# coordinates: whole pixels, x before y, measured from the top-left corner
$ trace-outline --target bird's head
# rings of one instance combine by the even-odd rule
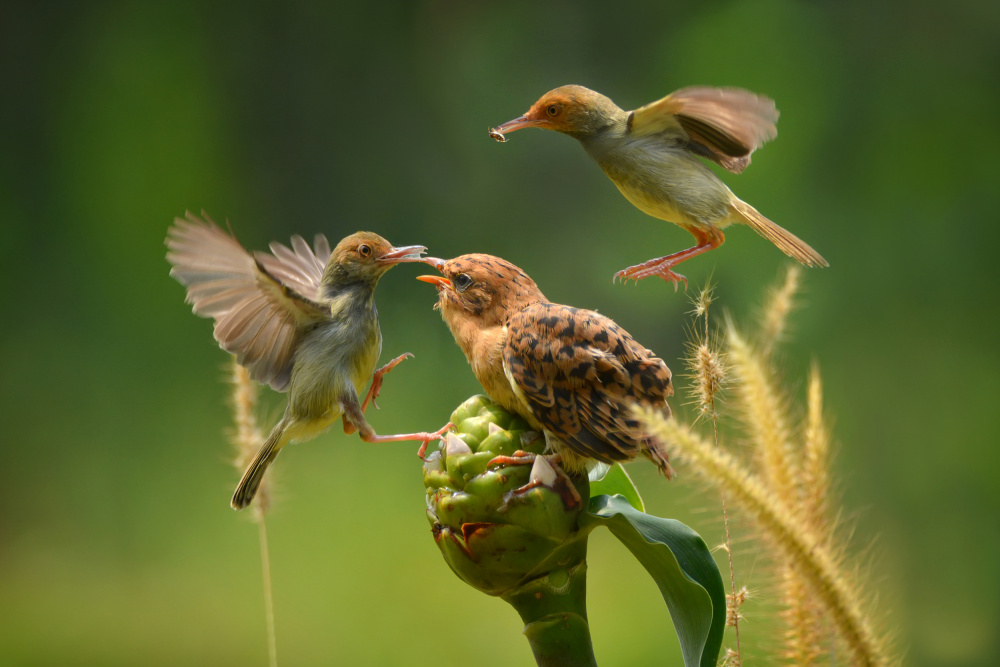
[[[617,122],[624,122],[628,115],[604,95],[579,85],[565,85],[547,92],[522,116],[507,122],[497,127],[496,131],[502,134],[530,127],[535,127],[558,131],[580,139],[594,135]]]
[[[400,247],[395,247],[381,236],[372,232],[357,232],[341,240],[334,249],[325,270],[323,283],[330,284],[369,283],[375,285],[383,274],[398,263],[423,261],[421,254],[426,252],[426,247],[417,245]]]
[[[437,306],[451,329],[455,332],[455,324],[460,321],[476,321],[480,327],[501,326],[505,323],[508,314],[545,298],[532,279],[519,268],[503,259],[485,254],[466,254],[447,261],[433,258],[424,258],[424,262],[432,265],[441,272],[441,276],[425,275],[417,279],[438,286],[439,300]]]

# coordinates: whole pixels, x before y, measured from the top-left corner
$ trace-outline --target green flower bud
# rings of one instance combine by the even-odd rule
[[[460,578],[486,594],[507,596],[529,582],[552,576],[559,580],[568,570],[582,566],[586,553],[586,536],[577,530],[577,517],[588,501],[589,486],[585,478],[573,479],[542,456],[513,458],[516,452],[542,454],[546,441],[520,418],[512,415],[482,396],[474,396],[456,409],[450,418],[457,432],[449,433],[427,458],[424,467],[428,518],[436,541],[447,563]]]

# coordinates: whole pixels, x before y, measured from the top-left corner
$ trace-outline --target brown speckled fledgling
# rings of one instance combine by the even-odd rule
[[[608,463],[633,459],[641,453],[654,462],[668,478],[673,474],[664,452],[641,431],[629,411],[633,404],[655,407],[670,415],[666,400],[673,392],[670,369],[654,353],[642,346],[612,320],[596,312],[548,302],[531,278],[516,266],[500,258],[483,254],[468,254],[447,261],[431,259],[423,260],[439,269],[443,276],[422,276],[418,279],[437,285],[439,292],[438,308],[488,396],[503,407],[524,417],[535,428],[544,430],[549,445],[569,470],[580,470],[588,458]]]

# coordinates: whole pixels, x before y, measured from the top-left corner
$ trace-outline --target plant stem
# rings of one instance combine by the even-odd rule
[[[272,590],[268,543],[265,518],[262,512],[257,515],[256,520],[258,527],[262,565],[263,584],[269,656],[269,667],[277,667],[276,640],[273,597]]]
[[[586,562],[582,563],[571,570],[554,570],[545,576],[532,580],[501,597],[516,609],[525,624],[524,633],[531,646],[538,667],[596,667],[586,612]]]

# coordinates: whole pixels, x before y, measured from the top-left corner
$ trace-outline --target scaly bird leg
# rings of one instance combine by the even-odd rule
[[[713,226],[707,229],[693,228],[689,230],[696,239],[696,246],[664,257],[653,259],[637,265],[629,267],[615,274],[614,278],[620,278],[626,282],[631,279],[636,281],[653,276],[658,276],[669,282],[673,282],[676,291],[678,282],[683,281],[687,289],[687,279],[682,275],[670,270],[676,265],[686,260],[720,246],[724,241],[724,234]]]
[[[582,498],[569,477],[558,464],[562,462],[559,454],[539,455],[519,450],[514,452],[512,456],[496,456],[487,463],[487,468],[518,465],[532,465],[532,479],[526,484],[513,490],[512,494],[521,495],[541,486],[551,489],[560,496],[566,508],[572,508],[582,504]],[[537,478],[534,472],[539,469],[537,463],[544,463]],[[536,460],[542,458],[541,462]]]
[[[383,377],[397,365],[407,358],[413,357],[413,354],[407,352],[393,359],[383,366],[374,372],[369,390],[361,407],[363,413],[366,409],[370,400],[375,409],[380,409],[376,401],[377,397],[379,396],[383,381]]]
[[[345,432],[348,432],[348,425],[358,430],[362,441],[370,443],[378,443],[404,441],[421,441],[422,443],[419,453],[421,457],[426,448],[428,443],[441,438],[453,426],[450,422],[434,433],[422,432],[405,434],[383,435],[378,435],[364,417],[362,407],[353,391],[350,396],[341,400]]]

